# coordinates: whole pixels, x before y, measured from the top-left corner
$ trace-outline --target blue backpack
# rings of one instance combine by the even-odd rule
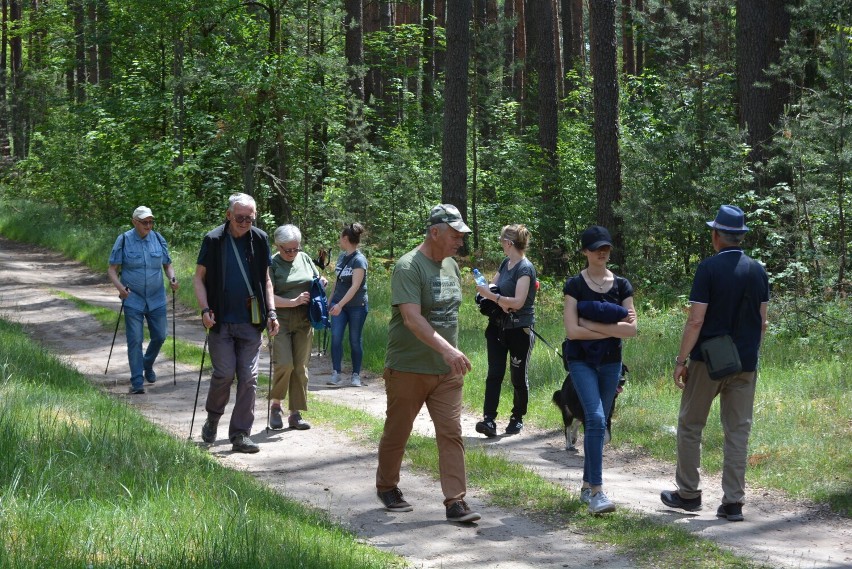
[[[317,330],[325,330],[330,328],[330,322],[328,310],[328,303],[326,293],[319,276],[315,272],[310,289],[310,299],[308,311],[309,320],[313,328]]]

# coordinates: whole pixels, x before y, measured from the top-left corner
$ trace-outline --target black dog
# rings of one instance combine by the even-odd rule
[[[569,372],[563,382],[561,389],[554,392],[552,402],[560,409],[563,420],[566,443],[566,450],[576,450],[576,445],[580,423],[584,423],[584,412]],[[611,409],[606,421],[606,430],[604,444],[608,443],[611,439],[611,428],[612,416],[615,409],[615,400],[622,391],[627,379],[626,375],[628,371],[627,366],[622,366],[622,374]]]

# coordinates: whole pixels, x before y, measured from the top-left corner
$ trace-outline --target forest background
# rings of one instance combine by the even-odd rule
[[[343,223],[362,221],[370,233],[364,247],[373,261],[389,263],[419,241],[429,206],[441,201],[457,204],[473,229],[463,263],[494,267],[501,257],[497,237],[504,223],[527,223],[534,235],[530,255],[549,285],[580,269],[576,235],[590,223],[606,224],[615,235],[614,268],[629,277],[648,303],[670,304],[687,290],[696,262],[712,252],[704,224],[722,203],[739,204],[747,213],[750,252],[768,267],[775,296],[790,300],[783,313],[793,328],[806,328],[829,300],[842,302],[850,290],[849,264],[850,73],[852,3],[848,0],[504,0],[333,1],[329,0],[3,0],[0,46],[0,149],[6,196],[53,203],[81,225],[126,227],[137,204],[154,208],[158,229],[174,244],[192,244],[221,219],[228,195],[241,190],[257,198],[260,227],[269,230],[288,221],[301,226],[309,252],[334,247]]]

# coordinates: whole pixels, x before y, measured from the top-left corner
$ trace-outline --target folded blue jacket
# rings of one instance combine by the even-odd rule
[[[628,316],[628,310],[619,304],[603,301],[578,301],[577,306],[579,316],[588,320],[608,324],[619,322]],[[618,346],[620,339],[616,338],[607,338],[599,340],[581,340],[580,343],[585,353],[587,363],[598,364],[609,350]]]

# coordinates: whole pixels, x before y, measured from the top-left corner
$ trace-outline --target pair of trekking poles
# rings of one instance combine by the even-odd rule
[[[202,376],[205,357],[209,336],[209,329],[205,328],[205,340],[203,348],[201,363],[193,408],[193,412],[189,431],[188,440],[192,440],[192,434],[200,389],[200,385]],[[273,374],[274,346],[274,337],[269,337],[270,347],[269,374],[269,379],[267,401],[267,422],[266,431],[270,431],[269,418],[271,410],[271,386]]]
[[[173,324],[173,332],[172,336],[173,340],[173,382],[176,387],[176,297],[174,289],[172,293],[173,300],[172,304]],[[122,299],[114,331],[114,335],[112,341],[104,374],[105,376],[107,373],[117,335],[117,333],[121,319],[124,305],[124,299]],[[117,386],[117,377],[115,382]]]

